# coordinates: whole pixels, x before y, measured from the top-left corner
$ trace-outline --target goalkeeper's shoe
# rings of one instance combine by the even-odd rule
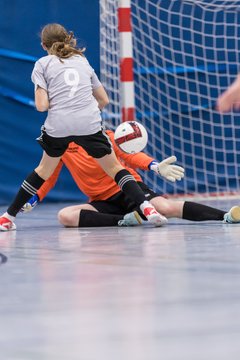
[[[156,226],[162,226],[166,224],[167,224],[168,221],[166,217],[157,212],[157,211],[153,205],[149,202],[148,201],[144,201],[144,203],[140,205],[141,210],[144,216],[147,218],[148,222]]]
[[[141,224],[146,223],[146,221],[144,221],[138,213],[139,212],[135,211],[124,215],[123,219],[118,221],[118,226],[134,226],[143,225]]]
[[[7,231],[16,230],[16,226],[14,222],[13,222],[9,219],[5,217],[1,216],[3,217],[0,217],[0,231]]]
[[[236,206],[232,207],[224,216],[224,218],[223,222],[226,223],[240,223],[240,206]]]

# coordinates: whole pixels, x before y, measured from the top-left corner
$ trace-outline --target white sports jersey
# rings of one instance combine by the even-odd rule
[[[101,123],[102,121],[98,104],[92,93],[93,89],[98,88],[101,84],[97,76],[85,57],[78,55],[73,56],[69,58],[60,60],[56,55],[49,55],[39,59],[35,64],[32,74],[32,80],[35,85],[35,91],[38,86],[46,90],[48,94],[50,106],[48,111],[48,115],[44,124],[47,134],[53,137],[64,137],[74,135],[91,135],[101,130]]]

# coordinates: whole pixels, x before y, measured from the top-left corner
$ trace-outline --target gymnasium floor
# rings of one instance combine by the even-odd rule
[[[128,228],[63,229],[57,222],[56,213],[63,205],[47,205],[41,204],[31,214],[19,215],[17,222],[18,232],[0,233],[0,293],[0,360],[191,360],[239,360],[240,356],[240,224],[227,225],[217,222],[193,223],[180,220],[171,220],[168,226],[161,228],[146,227]],[[231,203],[217,202],[218,207],[229,209]],[[0,208],[1,213],[6,208]]]

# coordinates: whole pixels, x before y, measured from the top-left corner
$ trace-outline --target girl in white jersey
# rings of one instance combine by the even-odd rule
[[[102,129],[102,120],[99,112],[108,102],[107,95],[96,75],[83,54],[83,49],[76,49],[76,42],[72,32],[68,33],[64,27],[58,24],[49,24],[44,27],[41,34],[42,48],[47,51],[48,55],[40,59],[36,63],[32,73],[32,80],[35,86],[35,103],[38,111],[49,111],[43,127],[41,135],[37,140],[44,150],[42,159],[36,169],[24,180],[16,197],[5,213],[0,218],[0,231],[16,230],[14,219],[21,208],[36,192],[54,171],[70,142],[74,142],[83,147],[88,154],[96,159],[105,172],[114,179],[125,194],[139,206],[144,216],[152,223],[159,226],[167,222],[166,218],[159,214],[155,209],[146,199],[144,193],[133,177],[118,161],[107,136]]]

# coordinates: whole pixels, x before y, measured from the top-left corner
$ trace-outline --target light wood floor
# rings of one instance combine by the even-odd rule
[[[17,221],[18,231],[0,234],[0,351],[0,360],[191,360],[239,360],[240,356],[240,224],[228,225],[216,222],[193,223],[177,219],[169,221],[169,225],[162,228],[145,227],[125,228],[103,228],[65,229],[57,223],[56,213],[64,204],[39,206],[31,214],[19,215]],[[216,205],[222,208],[227,208],[232,204],[220,202]]]

